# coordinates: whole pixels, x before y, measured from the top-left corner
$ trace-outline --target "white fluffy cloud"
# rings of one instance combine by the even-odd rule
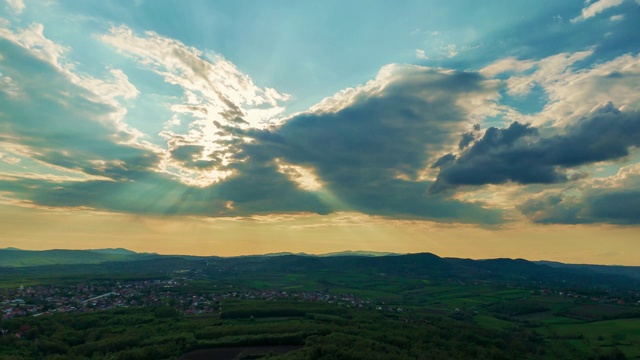
[[[8,28],[0,28],[0,37],[4,38],[28,50],[33,55],[39,59],[49,63],[61,71],[63,70],[60,60],[63,54],[67,49],[63,46],[45,37],[43,33],[44,31],[44,25],[36,23],[30,26],[29,28],[16,31],[12,31]]]
[[[398,91],[399,84],[409,87],[424,80],[423,87],[411,94],[426,104],[441,104],[450,102],[451,112],[462,111],[457,116],[462,116],[456,121],[448,122],[450,114],[436,114],[444,109],[432,110],[435,117],[440,116],[441,122],[432,122],[433,138],[424,140],[424,146],[427,151],[429,159],[427,163],[431,164],[444,154],[457,150],[459,136],[468,131],[488,117],[493,117],[506,111],[504,107],[498,103],[500,82],[493,79],[483,79],[476,73],[458,72],[454,70],[411,65],[392,64],[382,67],[375,78],[362,85],[344,89],[332,96],[328,97],[309,109],[306,113],[317,115],[335,114],[347,108],[356,106],[367,99],[383,98],[386,93]],[[428,166],[419,171],[418,180],[431,180],[436,178],[437,170]],[[444,84],[454,78],[459,79],[460,83]],[[399,171],[396,175],[398,179],[404,179],[406,175]],[[474,84],[468,86],[465,81]]]
[[[605,104],[611,102],[624,111],[636,110],[640,109],[640,55],[623,55],[611,61],[599,64],[591,68],[569,72],[544,86],[550,100],[543,110],[542,117],[537,122],[553,121],[558,124],[573,122]]]
[[[12,30],[8,28],[0,28],[0,38],[4,38],[28,51],[31,55],[49,64],[62,74],[73,84],[88,90],[87,97],[92,101],[112,106],[115,110],[104,117],[96,116],[98,120],[112,127],[115,134],[121,134],[114,140],[124,143],[137,143],[142,133],[123,122],[127,112],[126,107],[121,104],[121,100],[134,99],[139,93],[135,86],[129,82],[126,74],[117,68],[109,71],[110,78],[100,78],[75,71],[73,62],[66,59],[65,54],[71,49],[46,37],[44,33],[44,25],[36,23],[25,29]],[[10,91],[10,95],[16,96],[20,94],[19,87],[12,82],[11,78],[4,77],[4,82],[13,85],[4,92]]]
[[[574,53],[562,53],[538,60],[519,60],[512,58],[500,59],[479,71],[483,74],[490,77],[509,72],[514,73],[504,81],[510,96],[525,96],[536,86],[540,86],[546,93],[548,100],[541,112],[526,117],[512,110],[506,111],[508,119],[540,125],[546,124],[563,125],[573,122],[588,114],[594,109],[610,102],[624,111],[640,109],[640,55],[625,54],[607,62],[597,64],[589,68],[574,69],[574,64],[593,55],[593,49]]]
[[[181,101],[170,105],[175,115],[160,135],[167,141],[168,148],[164,156],[163,170],[178,177],[182,181],[191,185],[206,186],[228,177],[233,172],[227,168],[232,163],[238,144],[245,140],[227,131],[231,128],[248,129],[265,129],[279,124],[284,107],[279,105],[291,97],[286,94],[282,94],[271,88],[261,88],[255,85],[249,76],[241,72],[236,66],[219,55],[200,51],[179,41],[161,36],[152,32],[146,32],[141,37],[125,26],[113,28],[100,38],[124,54],[133,58],[163,78],[165,82],[179,86],[185,95]],[[188,129],[186,133],[175,128],[170,124],[185,124]]]

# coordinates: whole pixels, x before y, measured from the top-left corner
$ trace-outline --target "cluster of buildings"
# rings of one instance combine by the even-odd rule
[[[186,283],[187,279],[173,279],[169,280],[153,280],[117,282],[111,281],[84,283],[68,286],[41,285],[6,289],[0,289],[0,309],[3,320],[27,316],[40,316],[58,312],[86,312],[112,309],[120,307],[169,306],[186,315],[220,312],[220,303],[227,299],[252,300],[281,300],[285,299],[309,302],[323,302],[358,308],[371,304],[371,300],[363,300],[351,294],[329,294],[318,291],[295,292],[264,290],[201,292],[187,292],[178,288]]]
[[[213,294],[212,297],[216,302],[231,298],[247,300],[282,300],[286,299],[291,300],[296,300],[308,302],[322,302],[341,305],[351,307],[361,308],[372,303],[370,299],[361,299],[352,294],[347,293],[343,294],[330,294],[319,291],[305,291],[293,292],[270,290],[252,290],[250,291],[241,291]]]
[[[0,289],[0,309],[3,319],[8,319],[30,315],[39,316],[56,312],[82,312],[111,309],[118,307],[160,304],[167,298],[177,298],[175,302],[180,303],[180,296],[167,290],[182,284],[175,280],[146,280],[144,281],[84,283],[68,286],[41,285],[25,287]]]
[[[599,291],[593,294],[576,292],[571,290],[555,290],[547,288],[542,288],[539,290],[533,290],[529,292],[533,295],[550,296],[557,296],[576,299],[585,302],[603,304],[626,305],[636,305],[640,306],[640,291],[628,291],[627,293],[623,293],[607,291]]]

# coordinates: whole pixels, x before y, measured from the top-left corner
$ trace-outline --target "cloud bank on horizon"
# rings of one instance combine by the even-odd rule
[[[482,3],[454,2],[446,6],[421,1],[392,5],[327,2],[320,4],[217,4],[206,2],[110,2],[105,4],[6,0],[0,19],[0,203],[7,206],[80,209],[139,214],[169,214],[214,217],[248,217],[256,215],[355,212],[389,218],[492,225],[508,222],[640,224],[640,37],[640,3],[634,0],[544,2]],[[404,14],[402,25],[394,22],[398,14]],[[371,21],[385,26],[370,28]]]

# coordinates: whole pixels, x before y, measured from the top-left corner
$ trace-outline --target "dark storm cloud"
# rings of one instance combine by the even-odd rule
[[[459,149],[461,150],[465,148],[472,142],[475,140],[475,136],[474,133],[470,132],[468,132],[463,134],[460,141],[458,145]]]
[[[640,224],[640,191],[636,190],[618,190],[614,191],[611,190],[592,194],[589,194],[585,201],[587,203],[591,219],[597,219],[600,221],[627,224]]]
[[[448,166],[442,167],[436,182],[429,190],[436,192],[460,185],[500,184],[511,181],[523,184],[538,183],[552,183],[565,182],[572,179],[567,177],[565,170],[572,167],[601,161],[617,159],[627,156],[631,147],[640,146],[640,112],[621,112],[610,103],[593,112],[576,123],[564,129],[564,134],[546,137],[541,136],[536,128],[514,122],[506,129],[488,128],[483,137],[462,153]]]
[[[535,222],[542,223],[564,223],[571,224],[580,223],[578,213],[582,210],[577,206],[563,204],[563,197],[559,194],[530,200],[518,206],[519,210],[528,217]]]
[[[451,164],[456,161],[456,156],[450,153],[445,155],[444,155],[436,160],[436,162],[430,167],[433,168],[440,168],[445,167]]]
[[[451,142],[451,130],[465,120],[465,112],[456,105],[456,100],[466,92],[483,91],[481,79],[477,74],[463,73],[443,73],[427,69],[416,69],[398,78],[375,95],[362,94],[350,105],[334,113],[304,114],[295,117],[276,130],[247,132],[257,142],[245,146],[242,155],[251,161],[268,163],[277,157],[289,163],[313,168],[326,188],[350,209],[370,214],[493,223],[501,221],[499,213],[440,196],[427,196],[426,191],[430,182],[417,180],[418,173],[427,167],[429,160],[443,145]]]
[[[640,191],[631,189],[622,189],[609,188],[605,189],[586,189],[581,196],[576,198],[567,196],[555,195],[527,201],[517,208],[536,223],[556,223],[569,224],[592,223],[635,224],[640,224]]]
[[[256,214],[305,212],[324,214],[337,210],[331,206],[321,201],[317,194],[311,193],[298,188],[289,178],[277,171],[277,168],[273,162],[263,163],[252,160],[245,164],[234,165],[238,174],[212,187],[211,190],[216,196],[232,202],[234,210],[228,215],[245,216]]]
[[[468,73],[442,74],[432,70],[416,70],[386,87],[382,93],[358,99],[355,103],[336,113],[301,115],[289,121],[276,132],[286,140],[287,151],[283,154],[292,162],[313,164],[324,175],[322,179],[343,176],[364,178],[393,177],[399,172],[412,178],[427,165],[427,161],[433,150],[450,141],[451,128],[464,121],[466,114],[454,103],[462,93],[482,90],[480,76]]]

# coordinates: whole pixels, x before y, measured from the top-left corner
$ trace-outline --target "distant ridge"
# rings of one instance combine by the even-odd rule
[[[631,266],[609,265],[574,264],[568,264],[559,262],[542,260],[533,262],[540,265],[546,265],[550,267],[559,268],[578,270],[588,270],[596,273],[612,275],[622,275],[637,279],[640,279],[640,266]]]
[[[267,272],[273,270],[272,265],[279,269],[319,270],[326,269],[356,268],[361,270],[376,269],[381,273],[391,273],[402,272],[408,274],[446,274],[484,276],[500,273],[521,278],[542,278],[556,275],[560,273],[569,276],[573,274],[590,274],[590,276],[623,276],[628,279],[640,280],[640,266],[618,266],[571,264],[549,261],[529,261],[522,259],[510,259],[506,258],[477,260],[456,258],[441,258],[431,253],[404,254],[358,250],[343,251],[316,255],[312,254],[284,252],[259,255],[234,256],[230,257],[178,255],[161,255],[154,253],[140,253],[123,248],[110,248],[83,250],[56,249],[52,250],[24,250],[14,247],[0,248],[0,267],[18,269],[28,267],[66,265],[92,265],[120,262],[109,266],[122,267],[145,261],[174,262],[185,264],[196,261],[215,262],[227,262],[236,266],[252,264],[252,268]]]
[[[330,257],[353,256],[370,257],[393,256],[402,255],[402,254],[390,252],[364,251],[364,250],[348,250],[344,251],[319,254],[310,254],[303,252],[294,253],[290,252],[281,252],[261,254],[241,255],[236,257],[271,257],[290,256],[295,255],[295,256],[318,257]]]
[[[130,261],[147,259],[160,257],[161,255],[145,253],[137,253],[133,251],[122,248],[114,248],[87,250],[54,249],[50,250],[25,250],[14,248],[0,249],[0,267],[20,267],[31,266],[54,265],[96,264],[112,261]]]
[[[314,255],[310,255],[303,252],[296,253],[288,252],[279,252],[275,253],[269,253],[261,255],[246,255],[244,256],[257,257],[262,257],[260,256],[269,257],[288,256],[292,255],[303,256],[312,256]]]
[[[88,251],[105,254],[124,255],[138,254],[135,252],[127,249],[121,248],[105,248],[103,249],[89,249]]]
[[[443,258],[431,253],[400,254],[360,251],[349,251],[321,255],[293,254],[279,253],[275,254],[227,257],[144,254],[118,248],[114,249],[80,250],[56,250],[34,251],[0,249],[0,274],[23,277],[27,274],[114,274],[118,273],[159,274],[165,275],[174,271],[196,270],[204,274],[221,272],[232,275],[252,276],[256,274],[306,274],[313,277],[319,274],[337,274],[353,272],[374,274],[378,276],[399,276],[417,279],[443,279],[492,283],[497,282],[516,284],[533,282],[558,283],[565,287],[569,284],[594,284],[639,287],[640,267],[616,267],[589,265],[574,265],[558,263],[547,264],[518,259],[503,258],[479,260],[455,258]]]
[[[381,252],[373,251],[355,250],[357,251],[350,250],[346,250],[348,251],[335,252],[316,255],[321,257],[342,256],[366,256],[370,257],[387,256],[396,256],[401,254],[390,252]]]

